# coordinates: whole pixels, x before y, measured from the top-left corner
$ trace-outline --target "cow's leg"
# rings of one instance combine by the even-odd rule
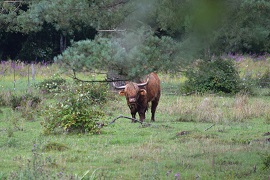
[[[136,111],[135,113],[131,113],[132,117],[132,118],[136,119]],[[132,123],[134,123],[136,121],[132,119]]]
[[[141,108],[138,112],[140,117],[140,121],[143,122],[145,119],[145,113],[147,109],[147,107],[143,108]]]
[[[153,102],[152,100],[151,111],[151,115],[152,113],[151,120],[151,121],[155,121],[155,112],[159,101],[158,100],[154,100]]]
[[[139,112],[140,120],[142,123],[145,119],[145,112],[141,112],[140,114]]]

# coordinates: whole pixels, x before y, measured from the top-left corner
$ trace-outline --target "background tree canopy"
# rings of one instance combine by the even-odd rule
[[[121,74],[133,77],[155,70],[178,71],[187,64],[198,58],[208,60],[214,55],[218,56],[227,53],[270,53],[270,2],[266,0],[153,0],[59,0],[53,1],[49,0],[23,0],[19,1],[1,1],[0,20],[0,53],[1,59],[20,59],[24,61],[50,61],[54,58],[63,65],[74,70],[85,69],[96,69],[107,70],[112,68]],[[100,31],[105,29],[114,31]],[[125,31],[116,31],[120,29]]]

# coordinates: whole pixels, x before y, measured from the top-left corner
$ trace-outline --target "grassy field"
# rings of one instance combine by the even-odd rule
[[[179,86],[179,77],[171,77],[165,74],[161,76],[163,93],[157,111],[156,122],[150,124],[150,112],[148,112],[146,121],[142,126],[138,123],[132,123],[127,119],[118,119],[115,123],[103,127],[99,135],[81,134],[43,135],[41,126],[42,118],[37,112],[27,111],[35,115],[30,120],[23,114],[5,106],[0,107],[0,179],[208,179],[268,179],[270,175],[269,170],[270,156],[269,152],[270,140],[270,96],[250,96],[246,95],[226,96],[209,95],[199,96],[183,96],[176,93]],[[103,106],[108,118],[105,122],[109,122],[121,114],[126,116],[130,116],[128,108],[124,99],[117,96]],[[12,86],[13,72],[0,79],[3,94],[9,96],[13,93]],[[46,67],[43,74],[36,76],[36,80],[42,80],[51,76],[57,72],[55,65]],[[25,77],[17,84],[15,93],[22,93],[27,91],[27,78]],[[50,99],[44,97],[42,104],[50,103]],[[35,87],[31,86],[30,90],[35,91]],[[241,64],[242,69],[246,66]]]

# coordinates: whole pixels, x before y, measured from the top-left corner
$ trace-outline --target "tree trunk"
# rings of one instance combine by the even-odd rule
[[[62,33],[60,36],[60,53],[62,53],[66,48],[66,38]]]

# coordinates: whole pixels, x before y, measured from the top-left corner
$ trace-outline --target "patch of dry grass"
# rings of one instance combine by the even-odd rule
[[[254,77],[252,78],[257,78],[261,77],[261,75],[269,69],[270,69],[270,58],[268,58],[264,60],[256,60],[246,57],[244,60],[237,62],[237,66],[238,66],[240,71],[240,75],[243,77],[248,75],[249,76]]]
[[[175,116],[177,121],[184,121],[207,122],[215,122],[238,121],[242,122],[248,119],[259,118],[263,118],[269,116],[270,104],[266,101],[259,99],[253,100],[253,98],[246,95],[239,94],[234,97],[228,98],[213,96],[191,96],[187,97],[183,96],[179,96],[173,100],[167,101],[161,100],[160,106],[158,108],[158,112],[162,114],[166,113],[171,116]]]

